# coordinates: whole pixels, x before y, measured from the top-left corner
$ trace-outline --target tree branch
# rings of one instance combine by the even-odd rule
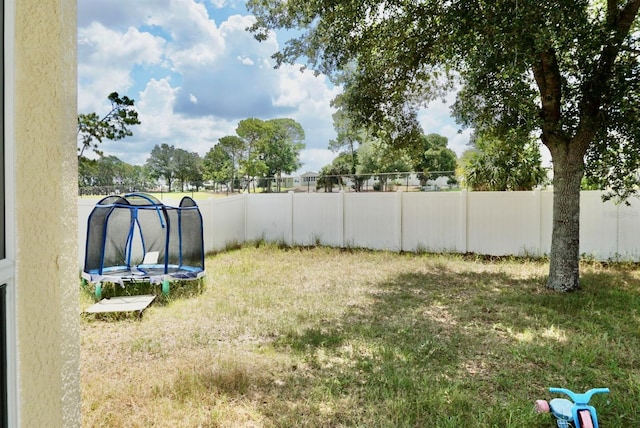
[[[583,96],[580,108],[580,123],[573,139],[585,152],[597,131],[601,121],[601,108],[604,95],[609,89],[608,81],[615,65],[615,61],[622,48],[622,43],[627,36],[640,8],[640,0],[630,0],[623,8],[619,9],[617,0],[607,0],[607,16],[606,20],[611,37],[603,46],[598,60],[591,75],[585,81],[583,87]]]
[[[561,131],[559,125],[561,114],[561,99],[562,95],[561,82],[561,76],[558,64],[555,50],[550,48],[539,55],[539,61],[533,65],[533,73],[540,92],[541,102],[540,116],[542,120],[542,140],[545,145],[551,144],[553,135],[559,135]]]

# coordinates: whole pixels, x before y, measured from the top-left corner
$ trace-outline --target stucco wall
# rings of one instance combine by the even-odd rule
[[[75,129],[76,119],[76,0],[16,0],[15,4],[14,91],[16,179],[16,271],[19,403],[21,427],[71,427],[80,425],[78,277],[77,262],[77,171]]]

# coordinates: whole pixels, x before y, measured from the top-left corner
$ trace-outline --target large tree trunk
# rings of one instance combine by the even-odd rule
[[[580,187],[584,172],[584,164],[582,151],[567,143],[561,151],[552,151],[552,156],[554,168],[553,189],[553,225],[551,247],[549,275],[547,282],[547,288],[564,292],[577,290],[579,286],[579,260]]]

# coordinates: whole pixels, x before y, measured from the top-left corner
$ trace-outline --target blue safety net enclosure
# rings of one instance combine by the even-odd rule
[[[88,219],[85,258],[82,278],[92,283],[111,282],[124,286],[124,282],[137,281],[147,281],[153,284],[165,284],[173,280],[199,279],[205,275],[203,228],[202,216],[196,203],[191,197],[183,197],[178,207],[166,205],[153,196],[142,193],[133,193],[122,196],[114,195],[105,197],[96,204]]]

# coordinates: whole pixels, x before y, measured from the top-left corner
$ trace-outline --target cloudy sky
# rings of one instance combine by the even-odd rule
[[[154,145],[165,143],[204,155],[222,136],[234,134],[239,120],[251,117],[266,119],[286,117],[296,120],[303,126],[306,136],[306,149],[300,154],[303,165],[299,172],[318,171],[336,156],[327,149],[329,140],[335,137],[331,116],[330,102],[341,89],[332,85],[325,76],[315,77],[312,72],[301,73],[298,66],[285,66],[275,71],[271,56],[288,39],[284,33],[276,33],[268,41],[259,43],[244,29],[255,21],[240,0],[78,0],[78,109],[80,113],[106,114],[111,109],[106,97],[113,91],[133,98],[142,124],[132,128],[134,136],[117,142],[105,141],[101,147],[107,154],[114,155],[131,164],[144,164]],[[461,132],[449,115],[449,103],[437,101],[419,115],[425,133],[438,133],[449,138],[449,147],[461,155],[469,139],[469,131]]]

